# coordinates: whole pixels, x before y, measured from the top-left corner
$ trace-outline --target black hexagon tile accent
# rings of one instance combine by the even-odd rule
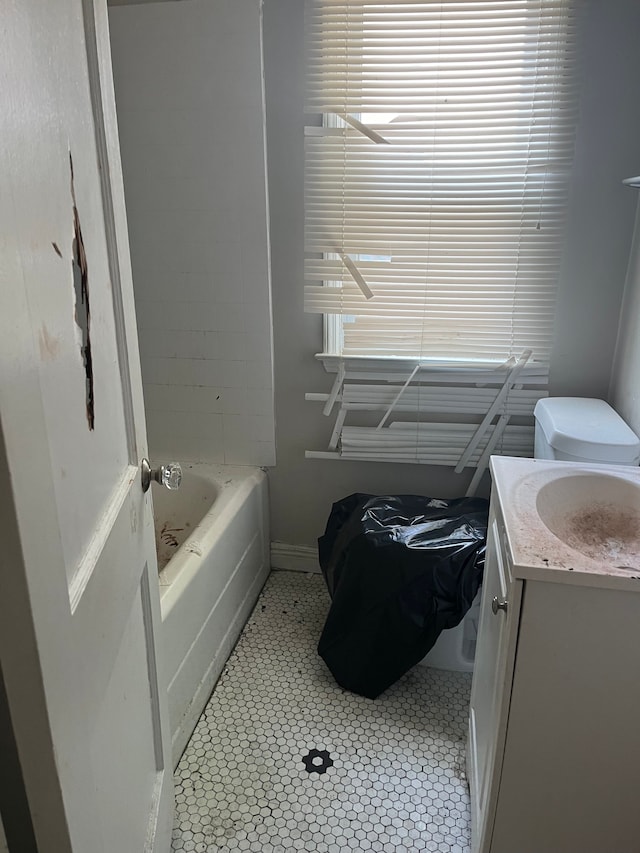
[[[315,773],[321,775],[325,773],[334,763],[330,756],[328,751],[322,750],[312,749],[302,759],[304,765],[308,773]]]
[[[470,853],[469,795],[464,774],[464,753],[471,676],[416,667],[375,701],[340,690],[315,650],[328,610],[329,598],[321,575],[273,571],[176,770],[176,809],[172,851],[188,853],[286,853],[299,850],[320,853],[349,853],[353,851]],[[315,751],[336,760],[328,773],[306,772],[301,759]]]

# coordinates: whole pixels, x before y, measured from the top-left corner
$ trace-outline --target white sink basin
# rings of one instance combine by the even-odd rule
[[[626,479],[603,473],[585,472],[565,475],[542,484],[536,496],[536,508],[540,519],[551,533],[572,549],[592,559],[623,569],[637,570],[640,559],[640,486]]]

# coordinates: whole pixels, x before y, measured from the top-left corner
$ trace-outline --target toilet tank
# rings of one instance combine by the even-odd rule
[[[535,457],[567,461],[636,465],[640,462],[640,440],[621,417],[604,401],[599,399],[568,397],[557,397],[540,399],[534,408],[535,426]]]

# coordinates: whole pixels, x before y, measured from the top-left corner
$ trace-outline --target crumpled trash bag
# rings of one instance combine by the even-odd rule
[[[340,686],[363,696],[375,698],[423,658],[433,646],[442,630],[456,626],[470,607],[481,582],[484,565],[488,519],[488,501],[480,498],[438,499],[414,495],[384,496],[354,494],[334,504],[323,536],[318,540],[320,565],[332,599],[330,610],[319,641],[318,651]]]

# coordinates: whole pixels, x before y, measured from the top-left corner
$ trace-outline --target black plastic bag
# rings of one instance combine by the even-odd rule
[[[331,607],[319,642],[318,651],[339,684],[348,690],[374,699],[425,656],[443,629],[456,626],[470,607],[482,580],[488,520],[488,501],[476,497],[444,500],[412,495],[379,497],[362,494],[354,494],[334,504],[323,536],[318,540],[320,564],[332,599]]]

